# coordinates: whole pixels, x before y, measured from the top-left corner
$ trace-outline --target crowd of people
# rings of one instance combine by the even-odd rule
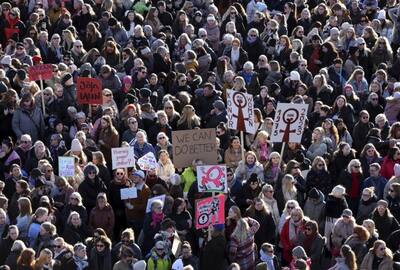
[[[31,270],[52,269],[81,270],[211,270],[322,270],[381,270],[400,269],[400,3],[396,0],[185,0],[13,0],[1,2],[0,12],[0,270]],[[176,167],[171,137],[173,131],[215,128],[218,164],[226,164],[228,191],[224,196],[225,220],[202,229],[196,229],[195,211],[196,200],[214,195],[198,191],[196,166],[207,165],[202,159],[195,159],[185,168]],[[308,103],[307,117],[301,143],[271,143],[271,135],[277,103]],[[255,134],[245,133],[241,140],[237,130],[227,129],[227,89],[253,94]],[[137,167],[112,169],[112,148],[133,147],[135,161],[151,152],[157,159],[157,168],[145,171]],[[76,82],[79,77],[96,78],[102,84],[102,104],[86,105],[78,103]],[[29,67],[49,63],[53,69],[51,79],[43,81],[31,80]],[[74,176],[61,177],[59,167],[59,157],[74,157]],[[121,189],[136,187],[137,197],[121,200]],[[163,195],[162,199],[148,200]]]

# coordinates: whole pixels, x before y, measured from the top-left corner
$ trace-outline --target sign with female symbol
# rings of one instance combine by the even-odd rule
[[[256,129],[254,121],[254,108],[253,95],[245,93],[232,90],[227,90],[227,106],[228,124],[228,128],[241,131],[247,132],[252,134],[256,134]]]
[[[275,115],[274,123],[271,136],[271,142],[283,142],[287,143],[289,142],[296,143],[300,143],[304,129],[305,121],[307,113],[308,105],[309,104],[278,103]]]
[[[227,193],[228,191],[227,178],[226,165],[209,165],[207,166],[197,166],[197,172],[198,192],[222,192]]]

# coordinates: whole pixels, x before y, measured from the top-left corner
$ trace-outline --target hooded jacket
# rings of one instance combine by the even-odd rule
[[[304,214],[310,218],[311,220],[315,220],[319,225],[319,230],[322,231],[324,230],[320,229],[323,227],[325,219],[325,212],[326,204],[324,200],[325,196],[322,192],[318,190],[319,196],[318,200],[316,201],[312,201],[309,197],[306,201],[306,202],[304,206]]]

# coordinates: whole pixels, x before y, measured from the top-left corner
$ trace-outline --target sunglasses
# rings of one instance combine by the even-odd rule
[[[72,197],[70,197],[70,200],[74,200],[78,201],[78,198]]]
[[[360,166],[359,165],[355,165],[355,166],[352,167],[354,168],[360,168]]]
[[[110,97],[113,95],[111,94],[106,94],[102,96]]]
[[[97,173],[93,171],[88,173],[90,175],[95,175]]]
[[[294,206],[287,206],[287,209],[294,209]]]
[[[26,144],[32,142],[30,141],[20,141],[21,144]]]
[[[117,172],[116,175],[124,175],[124,173],[122,172]]]
[[[96,245],[96,247],[103,248],[106,246],[104,245],[98,245],[100,244]]]
[[[54,247],[59,249],[63,247],[62,245],[55,245]]]
[[[321,163],[322,164],[317,164],[318,167],[323,167],[325,165]]]
[[[160,137],[157,139],[161,140],[166,138],[165,137]]]
[[[305,228],[306,231],[312,231],[312,229],[310,228]]]

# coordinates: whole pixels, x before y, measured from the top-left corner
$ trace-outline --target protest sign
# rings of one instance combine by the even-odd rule
[[[135,167],[134,151],[133,147],[120,147],[118,148],[112,148],[112,169],[123,168]]]
[[[78,77],[77,82],[77,102],[82,105],[87,104],[94,104],[94,105],[103,103],[102,94],[102,86],[101,81],[95,78]]]
[[[151,211],[151,206],[153,202],[153,201],[158,200],[162,201],[163,205],[164,205],[166,195],[164,194],[165,195],[156,196],[148,199],[146,209],[146,213],[150,213]]]
[[[307,116],[308,104],[278,103],[275,115],[274,123],[271,136],[271,142],[282,142],[289,143],[287,142],[296,143],[301,143],[302,134],[303,134],[306,117]]]
[[[140,168],[141,169],[147,171],[156,169],[158,165],[155,157],[153,153],[151,152],[148,153],[140,158],[139,158],[137,162]]]
[[[209,226],[209,224],[225,224],[224,209],[224,194],[216,196],[207,198],[196,201],[196,205],[195,214],[196,220],[195,225],[197,229],[205,228]]]
[[[197,166],[197,172],[198,192],[222,192],[227,193],[228,192],[226,165],[212,165],[210,166]]]
[[[227,110],[228,124],[228,128],[245,132],[255,134],[257,129],[254,120],[254,108],[253,95],[245,93],[232,90],[227,90]]]
[[[52,64],[42,64],[40,65],[36,65],[29,67],[28,71],[29,77],[29,79],[32,81],[43,80],[48,80],[52,79],[53,73],[53,68]]]
[[[135,187],[131,187],[133,188],[126,188],[120,189],[121,199],[122,200],[130,199],[135,198],[137,198],[137,188]]]
[[[202,160],[206,164],[215,165],[213,164],[218,164],[217,157],[216,138],[216,134],[215,129],[194,129],[192,130],[172,131],[172,137],[174,164],[176,168],[182,168],[186,167],[191,166],[193,160],[198,159]]]
[[[58,158],[59,172],[59,176],[66,177],[74,177],[75,175],[75,164],[74,166],[75,158],[73,157],[60,157]]]

